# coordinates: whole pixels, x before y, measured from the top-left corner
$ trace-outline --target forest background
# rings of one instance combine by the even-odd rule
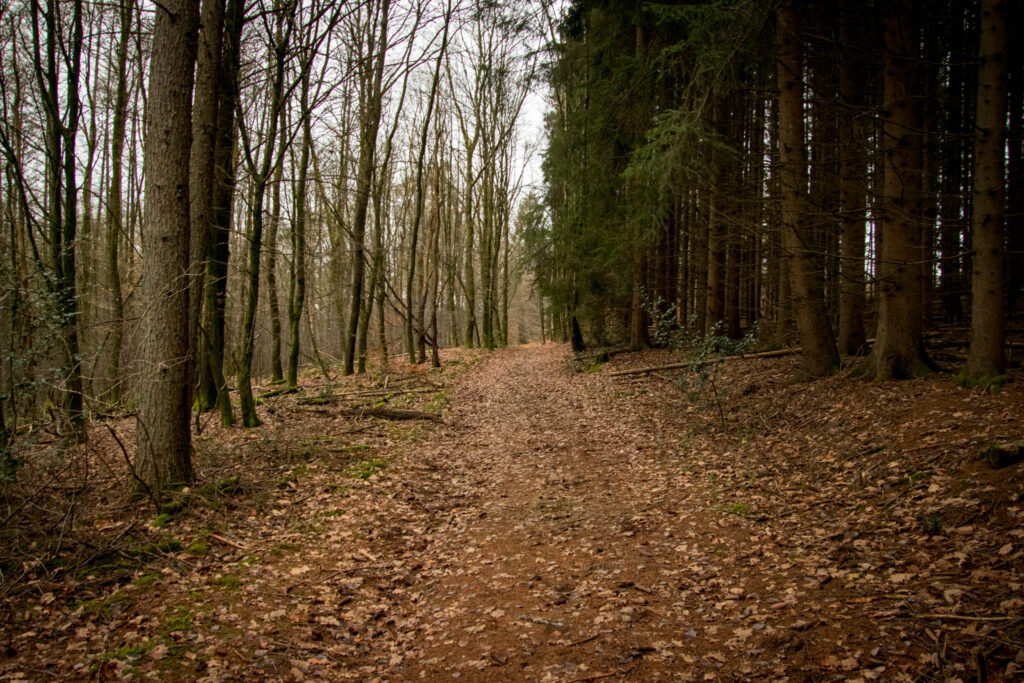
[[[764,350],[800,344],[802,380],[837,371],[841,354],[866,354],[860,372],[877,380],[932,372],[923,333],[938,321],[972,325],[962,384],[997,386],[1005,379],[1004,321],[1017,309],[1024,263],[1021,49],[1006,38],[1019,6],[993,0],[949,0],[940,3],[776,2],[502,4],[489,2],[219,2],[161,5],[34,1],[4,5],[0,70],[3,244],[0,431],[5,477],[16,476],[20,435],[45,422],[71,441],[83,439],[89,417],[130,411],[139,417],[136,471],[149,490],[190,480],[190,425],[215,408],[224,424],[258,425],[253,377],[295,390],[300,363],[355,374],[402,359],[437,364],[440,346],[498,347],[549,338],[641,348],[711,334],[735,339],[754,334]],[[523,129],[524,103],[539,89],[547,94],[546,150]],[[542,155],[544,185],[526,185],[523,172]]]

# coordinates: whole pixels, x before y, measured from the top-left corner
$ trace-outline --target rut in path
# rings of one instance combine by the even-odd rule
[[[563,347],[545,346],[496,353],[462,379],[453,392],[444,427],[418,452],[420,480],[410,471],[407,481],[415,498],[417,486],[427,491],[435,505],[430,542],[404,562],[418,568],[407,591],[417,599],[400,605],[398,640],[378,642],[391,675],[411,678],[456,675],[470,679],[549,678],[569,680],[596,676],[649,678],[690,665],[703,647],[700,600],[688,610],[678,590],[682,570],[676,550],[680,536],[704,536],[717,543],[705,511],[680,508],[681,472],[675,448],[679,436],[658,417],[680,409],[625,396],[620,386],[588,373],[569,373]]]

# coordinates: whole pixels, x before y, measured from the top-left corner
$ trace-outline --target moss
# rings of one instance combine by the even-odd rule
[[[242,583],[241,579],[237,576],[232,574],[225,574],[216,578],[213,583],[229,591],[237,590],[241,587]]]
[[[210,549],[208,543],[206,543],[205,539],[196,539],[186,550],[186,552],[191,555],[198,556],[203,556],[208,554]]]
[[[964,388],[980,388],[991,394],[996,394],[1000,393],[1008,378],[1006,374],[991,374],[981,373],[975,374],[969,373],[965,366],[957,375],[954,380],[957,385]]]
[[[299,464],[294,467],[286,474],[277,480],[277,484],[279,488],[288,488],[290,485],[297,484],[300,476],[304,475],[307,471],[307,466],[304,464]]]
[[[166,513],[161,513],[152,521],[151,525],[158,528],[163,528],[167,526],[173,519],[173,515]]]
[[[135,578],[132,582],[132,584],[141,589],[147,589],[153,586],[159,579],[160,575],[156,573],[148,573]]]
[[[199,487],[199,493],[204,496],[227,496],[236,493],[240,490],[239,478],[236,476],[230,476],[214,482],[208,482]]]
[[[191,612],[179,605],[172,613],[165,612],[160,619],[160,631],[165,634],[169,634],[177,632],[186,632],[192,630],[194,618]]]
[[[730,514],[744,517],[748,516],[750,512],[750,508],[749,504],[743,503],[734,503],[730,504],[722,505],[718,507],[718,512]]]
[[[931,514],[923,512],[919,512],[917,516],[917,520],[921,530],[928,535],[936,535],[941,533],[944,520],[940,514]]]
[[[182,543],[177,539],[171,538],[158,543],[150,543],[134,546],[128,549],[128,554],[138,557],[177,552],[182,549]]]
[[[431,397],[430,401],[426,404],[425,408],[426,412],[441,413],[448,404],[449,402],[449,396],[447,390],[440,390]]]
[[[177,499],[163,503],[160,507],[160,511],[161,515],[175,516],[181,512],[185,507],[185,501],[182,497]]]
[[[367,480],[373,475],[381,472],[386,469],[387,463],[383,460],[378,458],[354,464],[348,468],[349,473],[352,477],[363,480]]]

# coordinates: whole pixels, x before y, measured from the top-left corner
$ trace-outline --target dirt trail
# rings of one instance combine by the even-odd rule
[[[546,345],[484,353],[449,351],[440,374],[412,366],[392,377],[390,407],[435,409],[446,402],[442,421],[391,422],[353,416],[348,400],[309,401],[319,395],[381,397],[384,376],[349,377],[264,403],[259,430],[211,427],[196,439],[200,486],[184,495],[183,509],[158,523],[146,502],[122,501],[127,473],[116,468],[120,453],[107,428],[94,427],[87,465],[106,476],[87,489],[95,499],[74,527],[75,563],[23,563],[23,577],[2,589],[7,648],[0,662],[0,680],[106,680],[151,677],[163,680],[472,680],[476,681],[705,680],[966,680],[986,666],[992,680],[1014,680],[1024,668],[1023,473],[1019,464],[995,470],[976,456],[983,445],[1019,436],[1024,394],[1019,381],[997,396],[959,390],[946,378],[869,385],[842,375],[807,385],[791,385],[794,358],[730,362],[719,377],[722,410],[692,402],[663,378],[611,378],[606,370],[678,361],[669,351],[616,357],[607,367],[571,372],[565,345]],[[127,440],[132,421],[115,426]]]
[[[693,626],[673,612],[670,602],[652,610],[650,603],[669,599],[674,590],[661,570],[672,568],[671,539],[649,525],[652,510],[665,517],[671,473],[652,464],[647,454],[666,444],[653,422],[617,405],[609,389],[586,374],[568,375],[564,353],[551,346],[498,354],[465,379],[453,393],[453,408],[446,418],[452,429],[442,434],[426,461],[439,469],[456,506],[441,537],[426,555],[444,564],[409,615],[418,621],[419,644],[393,672],[403,677],[457,672],[468,678],[571,678],[594,674],[624,674],[640,666],[642,658],[682,636]]]
[[[459,677],[471,680],[593,680],[601,678],[657,679],[662,675],[693,677],[724,668],[753,675],[759,654],[716,651],[707,644],[735,638],[716,601],[740,606],[747,589],[715,586],[714,553],[745,538],[737,529],[720,530],[719,514],[707,510],[680,464],[678,427],[660,420],[661,415],[685,413],[685,406],[658,404],[591,373],[569,373],[564,348],[549,345],[496,353],[462,378],[454,389],[444,428],[434,433],[410,458],[408,473],[393,473],[405,482],[412,511],[420,498],[431,501],[428,543],[401,558],[411,572],[405,593],[416,599],[398,602],[394,632],[385,631],[369,655],[388,662],[382,674],[399,678]],[[739,610],[733,625],[748,636],[766,625],[756,610]],[[766,675],[777,662],[764,661],[760,672]]]

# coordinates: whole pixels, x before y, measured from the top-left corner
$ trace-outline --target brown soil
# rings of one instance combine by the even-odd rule
[[[1015,679],[1024,667],[1022,465],[993,469],[976,456],[990,442],[1023,438],[1024,389],[1016,382],[996,396],[954,388],[948,377],[874,385],[842,376],[805,385],[789,384],[794,358],[728,362],[715,379],[722,410],[709,390],[693,401],[664,377],[608,377],[613,370],[679,360],[667,351],[615,356],[611,363],[571,369],[566,347],[547,344],[493,353],[450,351],[442,373],[414,367],[388,378],[389,389],[420,387],[422,392],[390,396],[388,408],[442,410],[443,421],[385,421],[340,414],[353,400],[310,406],[294,395],[268,399],[259,430],[210,428],[195,440],[201,481],[165,527],[154,527],[151,505],[123,502],[127,476],[113,433],[130,445],[130,420],[98,425],[76,462],[90,464],[71,523],[65,520],[58,550],[52,523],[68,505],[67,470],[38,458],[21,472],[35,498],[3,529],[12,545],[2,587],[6,653],[0,673],[6,679],[108,679],[131,675],[164,679],[553,680],[922,680]],[[378,377],[339,380],[331,389],[343,394],[385,383]]]

